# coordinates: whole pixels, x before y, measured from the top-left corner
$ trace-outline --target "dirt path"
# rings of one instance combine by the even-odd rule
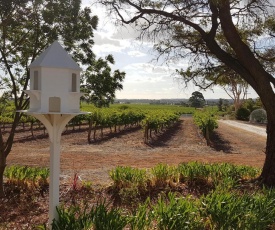
[[[223,123],[224,123],[228,125],[233,126],[240,129],[255,133],[262,136],[266,137],[267,136],[266,132],[266,128],[263,126],[258,126],[246,123],[230,120],[221,120],[218,122]]]
[[[87,131],[77,132],[68,132],[62,136],[61,173],[61,178],[66,182],[70,183],[73,177],[74,173],[78,173],[83,180],[90,180],[94,183],[107,184],[109,183],[108,171],[119,165],[147,168],[152,167],[159,163],[165,163],[173,165],[177,165],[181,162],[193,161],[214,162],[229,162],[237,164],[248,165],[262,167],[265,155],[264,150],[266,138],[222,123],[219,124],[219,127],[214,134],[212,146],[206,146],[204,139],[200,135],[191,118],[183,118],[178,125],[161,136],[151,145],[147,145],[143,143],[143,135],[141,129],[135,129],[128,131],[124,131],[115,135],[105,135],[103,140],[92,144],[87,144]],[[49,143],[47,137],[32,139],[29,132],[17,134],[17,139],[7,160],[8,165],[15,164],[37,166],[49,166]]]

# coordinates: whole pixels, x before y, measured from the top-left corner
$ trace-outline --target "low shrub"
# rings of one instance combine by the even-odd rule
[[[235,115],[237,120],[247,121],[249,120],[250,112],[248,109],[244,108],[240,108],[236,111],[236,115]]]
[[[265,188],[262,192],[254,194],[242,194],[242,195],[232,192],[225,191],[223,192],[216,190],[204,197],[200,197],[201,205],[200,212],[201,218],[205,220],[204,224],[206,229],[239,229],[237,230],[248,229],[250,230],[255,229],[269,229],[270,225],[275,223],[275,200],[274,198],[275,194],[275,190],[265,190]]]
[[[131,215],[129,217],[129,225],[131,230],[149,230],[153,228],[154,213],[155,212],[151,211],[151,203],[149,197],[143,204],[139,204],[137,208],[136,209],[132,211]]]
[[[7,184],[20,187],[21,188],[33,189],[34,188],[48,186],[49,182],[48,183],[49,178],[49,174],[50,172],[48,168],[35,167],[23,166],[13,165],[11,166],[6,168],[4,172],[4,175],[7,179]]]
[[[123,166],[119,166],[109,172],[109,174],[114,183],[113,185],[115,189],[120,190],[121,188],[130,187],[134,184],[138,187],[143,188],[145,185],[147,181],[147,176],[146,171],[145,169],[141,169],[133,168],[128,166],[124,167]]]
[[[108,206],[105,202],[99,203],[91,208],[76,206],[65,208],[62,206],[58,208],[58,220],[53,220],[52,227],[53,230],[68,230],[72,229],[77,230],[93,229],[120,230],[124,229],[139,230],[149,230],[153,229],[164,230],[193,229],[195,230],[208,229],[212,230],[221,229],[227,230],[232,229],[240,230],[245,229],[249,230],[260,229],[271,229],[275,222],[275,189],[263,189],[259,192],[251,194],[242,194],[226,191],[222,191],[214,190],[209,194],[196,198],[191,195],[185,196],[181,196],[177,193],[169,193],[166,197],[162,196],[154,203],[148,198],[145,203],[140,204],[131,213],[121,209]]]
[[[156,197],[147,198],[145,202],[141,202],[137,200],[131,200],[137,203],[135,206],[125,204],[121,207],[108,205],[104,202],[100,202],[91,208],[75,206],[69,208],[59,207],[58,211],[59,219],[53,221],[53,229],[120,229],[143,230],[160,229],[158,230],[199,229],[208,229],[212,230],[221,229],[251,230],[258,229],[272,229],[275,223],[275,190],[258,187],[252,183],[251,179],[259,175],[260,171],[255,168],[244,166],[238,166],[226,163],[218,164],[208,164],[196,162],[182,163],[177,167],[164,164],[160,164],[150,170],[140,170],[129,167],[119,167],[113,170],[110,174],[117,184],[120,193],[131,194],[140,194],[138,184],[144,184],[144,178],[149,181],[146,188],[149,192],[153,185],[164,191]],[[188,193],[184,193],[180,190],[175,189],[174,192],[169,192],[169,181],[172,181],[180,187],[184,187]],[[203,189],[208,186],[207,193],[200,193],[194,190],[195,188]],[[244,190],[245,186],[248,186],[249,190]]]
[[[177,169],[180,175],[180,182],[187,184],[190,186],[192,186],[198,184],[207,184],[209,181],[209,179],[211,167],[210,165],[198,162],[190,162],[188,163],[183,163],[178,165],[178,169]]]
[[[124,229],[128,222],[128,218],[122,215],[120,209],[116,208],[110,208],[105,202],[100,202],[90,208],[86,205],[85,207],[76,206],[72,206],[68,208],[61,206],[57,208],[58,218],[53,220],[52,226],[52,230],[86,230],[93,229],[116,230],[120,230]]]
[[[112,189],[113,195],[121,204],[126,204],[130,205],[137,206],[138,202],[143,199],[144,195],[146,195],[147,191],[148,176],[145,169],[140,169],[129,167],[125,167],[119,166],[109,172],[110,177],[113,181]]]
[[[176,197],[174,193],[169,193],[167,201],[161,197],[153,207],[154,217],[156,224],[157,228],[155,229],[164,230],[168,229],[170,230],[187,229],[191,229],[195,230],[203,229],[203,224],[199,215],[198,216],[199,210],[195,200],[191,197]]]
[[[166,164],[159,164],[157,165],[151,169],[151,184],[156,187],[163,187],[170,186],[174,184],[179,182],[179,176],[176,167],[169,166]]]

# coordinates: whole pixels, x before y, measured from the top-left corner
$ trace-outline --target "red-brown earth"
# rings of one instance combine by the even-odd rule
[[[186,117],[181,119],[180,123],[162,135],[160,133],[149,145],[144,143],[142,130],[136,128],[124,130],[118,133],[109,134],[109,130],[105,130],[106,132],[103,138],[93,143],[88,144],[87,137],[87,130],[70,130],[65,132],[62,137],[61,143],[62,147],[61,152],[61,173],[64,178],[71,178],[76,172],[82,178],[93,182],[103,184],[109,183],[108,171],[117,166],[131,166],[145,168],[152,167],[159,163],[166,163],[172,165],[176,165],[182,162],[194,161],[213,162],[228,162],[238,164],[262,167],[265,156],[264,151],[266,138],[250,132],[223,124],[219,122],[219,128],[213,134],[211,146],[207,146],[205,141],[196,128],[191,118]],[[14,164],[49,167],[49,141],[42,131],[35,131],[34,134],[37,138],[32,138],[30,131],[16,133],[15,141],[12,151],[6,160],[8,165]]]
[[[264,162],[265,155],[264,151],[265,147],[266,138],[259,135],[220,123],[218,129],[213,133],[211,146],[207,146],[205,141],[196,127],[193,123],[192,119],[188,117],[183,117],[177,125],[166,132],[155,136],[150,144],[143,143],[143,134],[141,128],[132,128],[120,131],[119,133],[110,133],[106,129],[103,138],[89,144],[87,140],[87,129],[75,130],[68,130],[63,133],[61,142],[62,146],[61,161],[61,200],[65,199],[67,188],[69,189],[73,182],[73,178],[76,173],[82,180],[91,181],[94,187],[104,187],[111,183],[108,174],[109,171],[117,166],[130,166],[142,168],[149,168],[154,166],[159,163],[166,163],[170,165],[177,165],[182,162],[195,161],[200,161],[209,163],[218,162],[227,162],[240,165],[246,165],[258,167],[262,167]],[[47,222],[48,198],[47,193],[45,196],[39,197],[29,205],[14,201],[12,203],[7,199],[2,199],[0,211],[0,229],[31,229],[31,226]],[[47,135],[44,135],[43,130],[34,130],[34,139],[26,127],[25,131],[20,130],[16,133],[15,140],[12,150],[7,159],[8,166],[14,164],[21,165],[49,167],[49,143]],[[12,223],[9,228],[4,222]]]

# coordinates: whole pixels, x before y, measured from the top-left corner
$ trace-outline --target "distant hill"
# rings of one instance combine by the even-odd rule
[[[116,98],[115,103],[128,104],[164,104],[181,105],[188,104],[189,99],[183,99],[185,98],[179,99],[180,98],[175,99],[171,98],[173,99],[117,99]],[[210,105],[214,105],[218,103],[219,99],[205,99],[207,104]],[[223,99],[226,100],[230,103],[229,104],[233,103],[233,100],[229,99]]]

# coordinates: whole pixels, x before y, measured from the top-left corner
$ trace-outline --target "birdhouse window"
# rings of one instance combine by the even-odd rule
[[[77,77],[75,73],[73,73],[72,76],[72,92],[77,92]]]
[[[34,77],[33,86],[33,90],[39,90],[39,75],[38,71],[34,71]]]
[[[50,97],[49,100],[49,112],[60,112],[61,108],[61,101],[60,97]]]

